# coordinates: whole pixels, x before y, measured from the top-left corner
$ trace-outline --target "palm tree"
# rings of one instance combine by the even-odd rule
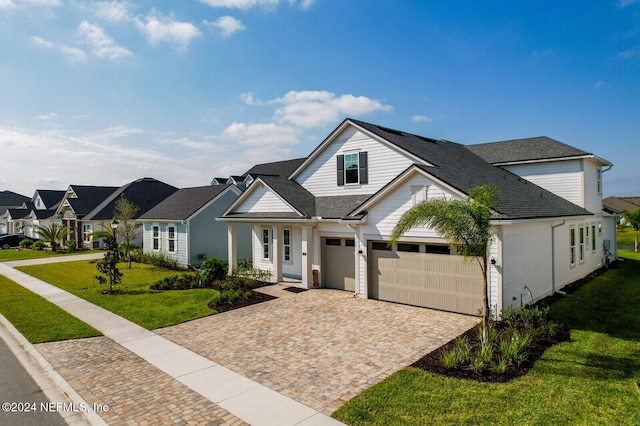
[[[56,223],[52,223],[47,226],[38,226],[37,228],[38,234],[40,238],[50,243],[52,251],[56,251],[57,246],[59,242],[65,238],[69,233],[69,231],[66,225]]]
[[[433,228],[452,244],[456,246],[458,253],[468,259],[476,259],[480,265],[483,277],[483,343],[488,345],[488,327],[489,319],[488,286],[487,272],[489,267],[488,256],[488,246],[492,236],[491,221],[493,214],[493,209],[499,202],[499,193],[497,187],[491,184],[478,185],[469,191],[469,198],[465,201],[460,200],[434,199],[419,204],[404,213],[392,231],[391,244],[397,243],[403,234],[413,228],[420,226],[427,226]]]
[[[639,248],[638,245],[638,231],[640,231],[640,209],[637,209],[631,212],[629,211],[623,211],[623,216],[626,224],[636,231],[636,235],[634,243],[634,250],[637,254]]]

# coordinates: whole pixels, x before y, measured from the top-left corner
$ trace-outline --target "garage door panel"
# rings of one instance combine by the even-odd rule
[[[476,261],[465,261],[462,256],[380,250],[370,249],[370,293],[372,298],[395,302],[470,314],[476,314],[482,303],[482,291],[483,281],[480,268]]]
[[[341,240],[341,245],[323,245],[323,286],[336,289],[355,291],[355,255],[354,246],[345,246],[345,240]]]

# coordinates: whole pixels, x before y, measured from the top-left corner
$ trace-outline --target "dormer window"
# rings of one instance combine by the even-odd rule
[[[337,182],[338,186],[364,184],[368,183],[368,159],[367,152],[354,152],[337,156]]]

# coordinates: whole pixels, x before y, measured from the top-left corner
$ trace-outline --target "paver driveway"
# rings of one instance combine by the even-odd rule
[[[262,291],[280,297],[271,301],[158,330],[156,333],[247,377],[325,414],[330,414],[351,398],[473,326],[479,320],[474,317],[372,300],[354,298],[351,292],[324,289],[312,290],[296,294],[282,290],[284,285],[265,287]]]

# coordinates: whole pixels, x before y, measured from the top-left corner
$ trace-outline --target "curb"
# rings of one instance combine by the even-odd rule
[[[52,402],[70,402],[77,406],[89,406],[86,402],[66,381],[23,335],[0,313],[0,338],[4,340],[9,348],[36,383],[42,390],[47,399]],[[59,413],[68,424],[74,426],[87,425],[104,426],[108,424],[92,410],[86,412],[78,411],[59,411]]]

